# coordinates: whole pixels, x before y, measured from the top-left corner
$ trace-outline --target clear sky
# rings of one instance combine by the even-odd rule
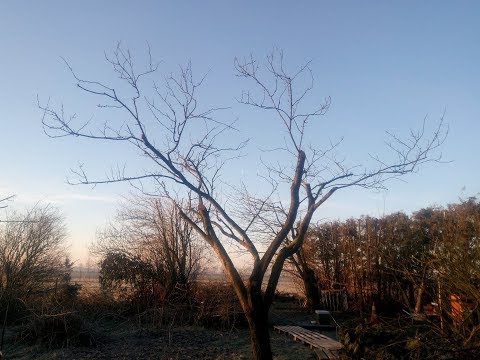
[[[253,54],[261,59],[273,46],[283,49],[290,64],[299,64],[311,58],[316,81],[315,94],[320,98],[332,96],[332,107],[315,131],[333,138],[346,136],[340,152],[350,159],[361,159],[371,152],[382,154],[385,129],[405,135],[409,128],[420,126],[425,115],[433,127],[444,111],[450,134],[442,150],[447,164],[429,164],[400,182],[389,183],[389,191],[384,193],[349,191],[336,195],[318,214],[320,218],[342,218],[367,214],[376,216],[398,210],[411,211],[434,204],[443,205],[480,192],[480,167],[478,139],[480,132],[480,1],[221,1],[7,1],[0,1],[0,196],[17,194],[9,209],[23,209],[39,201],[57,204],[65,215],[69,230],[69,240],[75,258],[85,262],[87,255],[86,246],[95,239],[95,232],[112,218],[118,197],[128,191],[128,186],[73,187],[65,183],[70,169],[83,162],[91,173],[101,175],[118,163],[135,167],[136,157],[131,152],[76,139],[53,140],[44,135],[36,97],[64,103],[68,111],[87,117],[94,115],[84,96],[75,89],[73,80],[59,57],[65,57],[80,75],[88,78],[108,81],[112,76],[103,59],[104,51],[112,50],[119,40],[141,60],[148,41],[155,57],[161,61],[161,73],[176,71],[176,65],[190,60],[198,74],[209,72],[202,96],[207,103],[217,106],[232,106],[227,115],[239,119],[240,126],[258,147],[282,136],[279,129],[266,124],[262,114],[248,111],[234,103],[244,85],[234,76],[233,57]],[[255,175],[257,159],[253,151],[237,170],[225,176],[250,178]]]

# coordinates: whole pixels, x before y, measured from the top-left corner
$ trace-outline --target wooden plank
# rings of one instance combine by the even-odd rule
[[[325,352],[324,350],[320,349],[315,349],[314,351],[316,355],[319,360],[329,360],[330,358]]]
[[[293,336],[295,340],[299,340],[315,346],[316,347],[321,347],[337,349],[335,348],[342,348],[340,343],[321,334],[309,330],[301,329],[303,330],[295,329],[284,329]]]
[[[339,342],[324,335],[298,326],[275,326],[274,329],[283,332],[290,334],[294,339],[294,340],[302,342],[311,346],[319,349],[332,351],[341,349],[344,347]]]
[[[314,351],[318,359],[325,360],[340,359],[340,352],[343,347],[340,343],[322,334],[297,326],[290,326],[274,326],[274,329],[292,336],[294,340],[301,342],[310,346]]]

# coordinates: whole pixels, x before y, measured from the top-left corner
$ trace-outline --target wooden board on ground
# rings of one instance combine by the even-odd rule
[[[339,351],[340,350],[335,350],[333,351],[324,349],[320,349],[314,348],[314,351],[316,355],[319,360],[327,360],[338,359],[340,358]]]
[[[294,340],[302,342],[308,345],[312,348],[317,348],[316,353],[319,359],[335,359],[339,358],[339,351],[343,348],[342,344],[335,340],[329,337],[324,335],[317,332],[306,329],[299,326],[274,326],[275,330],[286,333],[292,336]]]

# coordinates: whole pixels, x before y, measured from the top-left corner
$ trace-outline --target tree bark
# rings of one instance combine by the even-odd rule
[[[264,306],[257,306],[256,308],[246,315],[249,326],[253,355],[253,359],[258,360],[272,360],[272,354],[270,342],[270,338],[268,322],[268,311],[265,311]]]
[[[254,280],[253,283],[248,286],[248,309],[245,310],[245,314],[249,325],[253,359],[258,360],[272,360],[272,354],[270,341],[269,324],[268,319],[269,305],[264,302],[260,286]]]
[[[415,314],[419,314],[421,311],[422,301],[422,297],[424,290],[425,285],[423,279],[420,285],[417,290],[416,295],[414,312]]]
[[[313,270],[309,268],[305,268],[302,278],[304,285],[306,299],[306,303],[309,310],[313,311],[320,308],[320,302],[319,289],[317,279]]]

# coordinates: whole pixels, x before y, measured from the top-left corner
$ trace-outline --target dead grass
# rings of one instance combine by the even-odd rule
[[[239,306],[230,287],[219,283],[209,283],[194,289],[188,301],[172,301],[164,306],[145,309],[138,309],[127,301],[117,301],[106,293],[95,291],[86,291],[68,304],[76,316],[72,317],[59,316],[37,319],[33,322],[19,324],[15,327],[11,326],[7,334],[4,351],[5,359],[41,359],[184,359],[250,359],[251,349],[248,329],[242,320]],[[302,359],[315,359],[314,351],[282,334],[271,332],[273,356],[277,360]],[[88,338],[90,346],[83,346],[80,336]],[[292,306],[298,310],[297,302],[289,300]],[[278,315],[284,317],[285,309]],[[22,338],[19,334],[30,335]]]
[[[44,360],[51,359],[187,359],[251,359],[248,329],[233,329],[229,331],[221,331],[197,327],[164,328],[158,329],[139,328],[130,323],[104,322],[99,324],[96,331],[103,334],[96,347],[72,347],[49,350],[41,345],[28,346],[20,343],[8,343],[4,353],[6,359],[17,359],[21,360],[34,359]],[[308,359],[315,359],[315,355],[308,347],[295,342],[285,335],[272,332],[272,347],[275,359],[281,360]]]

